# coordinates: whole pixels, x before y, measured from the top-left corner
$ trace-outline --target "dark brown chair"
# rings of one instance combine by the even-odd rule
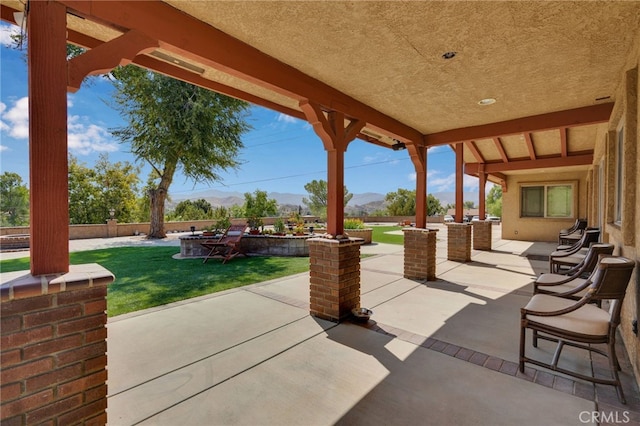
[[[209,259],[217,257],[223,259],[223,264],[238,255],[246,255],[242,249],[241,251],[240,243],[246,229],[246,225],[231,225],[219,239],[204,241],[201,245],[209,250],[209,254],[204,257],[203,263],[206,263]]]
[[[534,282],[534,294],[552,294],[557,296],[578,299],[584,295],[585,287],[579,293],[573,293],[574,289],[584,284],[587,280],[586,278],[593,272],[598,262],[600,255],[611,255],[614,249],[614,245],[605,243],[595,243],[590,246],[585,258],[577,265],[561,273],[545,273],[540,275]]]
[[[620,322],[620,314],[627,287],[635,265],[634,261],[622,257],[608,256],[601,256],[596,268],[585,283],[588,288],[586,294],[577,301],[545,294],[535,294],[521,312],[520,348],[519,355],[519,369],[523,374],[525,363],[529,363],[591,382],[615,386],[620,402],[626,403],[618,373],[620,365],[615,352],[616,330]],[[571,346],[600,354],[608,358],[611,372],[611,379],[589,376],[557,366],[564,345]],[[550,363],[528,358],[525,354],[526,329],[533,330],[533,346],[537,347],[539,339],[557,342],[557,347]],[[593,303],[609,299],[611,304],[609,310],[604,310]],[[607,344],[606,350],[592,346],[597,344]]]
[[[568,269],[574,267],[582,262],[588,251],[588,247],[593,243],[597,243],[600,236],[600,229],[587,229],[584,233],[581,239],[571,246],[558,246],[557,250],[553,252],[549,255],[549,273],[557,273],[562,269]]]
[[[558,240],[558,245],[566,244],[570,244],[575,242],[579,240],[587,226],[588,223],[586,219],[577,219],[573,226],[567,229],[563,229],[559,231]]]

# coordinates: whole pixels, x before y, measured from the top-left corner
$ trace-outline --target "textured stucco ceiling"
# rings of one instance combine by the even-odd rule
[[[613,102],[631,49],[639,41],[640,1],[542,2],[516,1],[507,2],[363,1],[195,1],[164,0],[167,4],[225,33],[426,135],[434,133],[583,107],[605,102]],[[499,140],[476,138],[475,146],[486,163],[531,158],[532,154],[525,140],[530,138],[535,158],[559,156],[562,151],[561,129],[503,136]],[[238,89],[290,110],[299,110],[298,100],[270,87],[197,61],[188,51],[164,50],[160,52],[205,69],[201,77]],[[566,129],[566,154],[593,151],[596,138],[606,130],[605,124]],[[122,34],[127,28],[104,25],[68,14],[68,28],[101,41],[108,41]],[[479,162],[468,146],[464,150],[464,162]],[[21,10],[23,5],[17,0],[0,0],[1,4]],[[490,106],[478,106],[478,100],[493,97],[498,101]],[[442,56],[446,52],[456,52],[455,57],[446,61]],[[383,136],[378,140],[390,146],[394,139]],[[171,31],[171,22],[166,22],[167,31]],[[362,133],[377,131],[367,127]]]
[[[213,26],[399,120],[426,134],[440,131],[591,105],[600,97],[614,96],[628,50],[640,22],[640,4],[636,2],[366,2],[261,2],[245,1],[201,2],[168,0],[169,4],[203,20]],[[476,102],[487,97],[498,99],[494,105],[482,107]],[[443,60],[442,53],[456,51],[456,58]]]

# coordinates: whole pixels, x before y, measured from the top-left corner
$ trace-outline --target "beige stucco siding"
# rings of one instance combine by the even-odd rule
[[[559,229],[569,228],[578,217],[585,217],[587,213],[587,196],[586,171],[566,172],[550,172],[542,174],[521,174],[508,176],[507,183],[507,192],[503,194],[502,231],[502,238],[515,240],[538,241],[557,241]],[[520,189],[522,184],[558,184],[560,183],[575,183],[574,217],[566,219],[538,218],[520,218]]]

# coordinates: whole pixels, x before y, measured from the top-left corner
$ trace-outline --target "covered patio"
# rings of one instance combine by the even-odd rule
[[[519,310],[530,298],[532,277],[548,268],[544,258],[552,244],[494,239],[494,251],[474,251],[470,264],[446,261],[446,239],[437,241],[439,280],[426,282],[402,278],[403,247],[383,244],[363,247],[363,252],[377,255],[362,260],[362,304],[375,312],[368,324],[330,322],[308,316],[308,273],[113,318],[107,325],[109,332],[109,423],[118,425],[291,424],[490,424],[495,425],[588,424],[607,419],[640,421],[640,396],[627,358],[623,359],[623,379],[628,405],[620,405],[612,386],[596,386],[542,369],[527,368],[525,375],[517,373]],[[606,365],[606,359],[569,351],[565,361],[587,371]],[[549,358],[553,352],[554,345],[546,342],[531,354]]]
[[[637,215],[639,188],[638,116],[640,41],[640,2],[261,2],[0,0],[2,20],[23,24],[28,38],[29,84],[30,212],[31,270],[3,286],[4,339],[16,343],[3,361],[3,373],[11,379],[11,392],[3,392],[3,415],[24,423],[41,417],[91,423],[106,423],[106,371],[109,367],[110,421],[118,425],[117,397],[145,387],[118,381],[127,370],[116,351],[133,345],[109,344],[109,362],[105,354],[106,287],[115,278],[101,267],[69,267],[66,92],[79,90],[86,76],[108,72],[118,65],[133,64],[308,121],[326,150],[328,191],[327,230],[331,238],[310,240],[310,275],[296,278],[306,283],[276,321],[261,329],[268,305],[283,303],[257,291],[278,292],[279,283],[247,289],[191,304],[191,308],[239,298],[228,316],[249,321],[247,342],[221,339],[195,333],[193,320],[182,329],[177,347],[186,349],[191,335],[214,344],[195,357],[171,361],[176,352],[157,357],[162,366],[139,383],[166,379],[228,354],[275,331],[301,325],[303,332],[283,333],[294,340],[264,358],[247,362],[216,386],[213,380],[195,392],[200,398],[259,372],[283,380],[279,397],[288,393],[287,375],[263,369],[285,361],[288,355],[307,350],[308,356],[294,359],[309,390],[319,377],[332,378],[318,392],[330,398],[331,421],[351,422],[358,413],[378,413],[378,418],[402,412],[376,403],[381,394],[394,403],[402,394],[424,418],[432,411],[417,387],[395,386],[418,378],[416,371],[429,371],[431,378],[444,378],[434,359],[456,366],[455,371],[502,381],[506,375],[493,375],[492,366],[510,372],[515,361],[509,348],[516,327],[499,315],[525,301],[526,286],[538,269],[519,255],[528,249],[488,247],[471,259],[470,227],[458,222],[448,228],[459,235],[460,263],[443,260],[434,248],[436,233],[427,230],[427,149],[447,145],[456,152],[456,221],[462,222],[464,173],[478,178],[480,220],[484,219],[486,181],[502,185],[504,195],[502,237],[507,241],[549,241],[580,216],[602,229],[602,239],[617,245],[614,254],[638,260],[640,237]],[[392,149],[406,149],[415,170],[416,226],[403,253],[361,262],[358,242],[344,236],[344,155],[353,140]],[[637,271],[632,278],[622,315],[621,335],[635,372],[640,371],[637,329],[639,299]],[[539,194],[556,185],[568,188],[572,196],[559,218],[552,212],[523,208],[524,188]],[[545,397],[545,404],[485,406],[488,386],[481,387],[474,400],[499,420],[505,409],[516,406],[536,417],[549,415],[559,399]],[[357,306],[373,307],[383,334],[341,322]],[[457,396],[467,391],[449,387],[454,381],[450,374],[437,385],[454,400],[447,411],[463,416]],[[251,386],[229,391],[230,400],[258,404]],[[161,416],[185,406],[174,400],[148,415]],[[88,49],[70,60],[66,56],[67,42]],[[135,347],[150,339],[150,355],[160,335],[140,335]],[[136,333],[143,329],[145,315],[131,318]],[[508,378],[517,388],[535,386],[526,379]],[[52,381],[42,388],[28,385],[42,376]],[[109,325],[109,339],[117,339],[117,321]],[[491,262],[486,256],[506,256],[504,262]],[[225,321],[202,314],[204,323]],[[473,363],[487,355],[481,371]],[[168,315],[186,308],[176,307],[161,312]],[[170,393],[180,395],[179,379]],[[562,387],[565,380],[553,380],[553,386]],[[167,334],[178,324],[168,321]],[[480,306],[492,307],[471,315]],[[348,389],[358,396],[346,399]]]

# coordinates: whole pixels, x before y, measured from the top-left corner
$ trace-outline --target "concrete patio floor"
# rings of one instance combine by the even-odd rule
[[[364,326],[348,322],[336,324],[308,316],[309,278],[306,273],[112,318],[108,323],[109,425],[223,425],[434,424],[461,425],[568,425],[592,423],[594,412],[604,412],[607,419],[640,421],[640,398],[627,360],[622,360],[627,406],[619,405],[612,387],[593,385],[539,369],[528,368],[524,376],[517,372],[519,324],[519,308],[529,301],[532,278],[547,269],[547,262],[539,259],[550,252],[554,245],[494,239],[492,252],[473,252],[472,262],[465,264],[446,260],[446,228],[438,232],[437,281],[419,282],[403,278],[403,247],[377,244],[362,247],[362,253],[377,254],[361,262],[361,305],[374,311],[371,321]],[[567,361],[590,373],[592,364],[588,355],[568,351]],[[528,345],[527,353],[550,358],[554,346],[543,342],[537,350]]]
[[[544,258],[553,248],[553,244],[500,240],[499,228],[495,228],[492,252],[473,251],[471,263],[459,263],[446,260],[446,227],[440,226],[437,247],[437,281],[423,282],[403,279],[403,246],[376,244],[362,246],[362,253],[376,254],[361,261],[361,305],[375,311],[368,324],[327,322],[308,316],[309,276],[305,273],[111,318],[108,323],[108,419],[110,425],[326,425],[330,424],[409,425],[587,425],[605,419],[601,424],[640,424],[640,396],[624,351],[619,349],[627,406],[618,403],[613,387],[590,384],[538,368],[527,368],[525,375],[517,372],[519,328],[519,309],[530,299],[534,277],[549,268]],[[607,359],[568,349],[564,361],[584,372],[602,371]],[[549,360],[555,346],[543,341],[536,350],[528,342],[526,354]],[[108,247],[128,243],[102,240]],[[74,243],[89,248],[90,241]]]

